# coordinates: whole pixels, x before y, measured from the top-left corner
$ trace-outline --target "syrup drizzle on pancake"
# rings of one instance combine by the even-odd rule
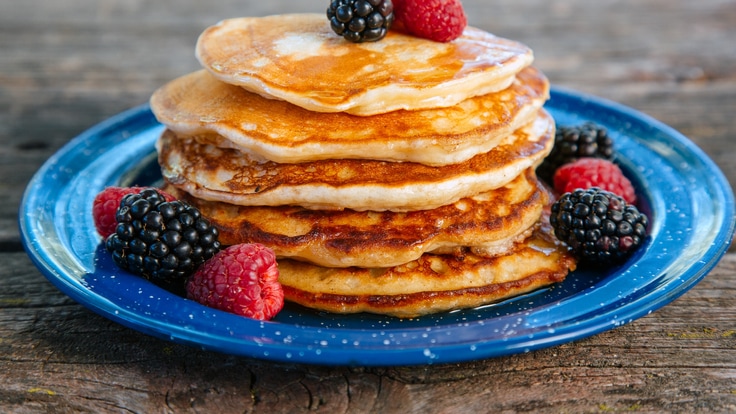
[[[195,136],[219,146],[239,149],[274,162],[293,163],[329,159],[375,159],[389,161],[405,161],[437,166],[462,162],[491,149],[506,136],[531,121],[548,98],[549,82],[538,69],[531,67],[521,71],[509,88],[496,93],[469,98],[452,107],[409,111],[400,110],[370,117],[358,117],[343,113],[315,113],[285,102],[265,98],[219,81],[204,71],[194,72],[169,82],[154,93],[151,99],[151,107],[158,120],[180,136]]]
[[[203,67],[224,82],[239,86],[261,95],[284,100],[315,112],[347,112],[355,115],[368,116],[400,109],[412,110],[452,106],[470,97],[496,92],[509,86],[516,74],[533,61],[532,51],[527,46],[468,26],[461,37],[450,43],[439,43],[391,31],[379,42],[349,43],[333,33],[326,18],[320,14],[289,14],[256,18],[228,19],[206,29],[199,37],[196,48],[196,55]]]

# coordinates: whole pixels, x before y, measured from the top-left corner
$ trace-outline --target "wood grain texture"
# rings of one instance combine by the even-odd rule
[[[80,132],[116,113],[146,102],[152,91],[166,81],[198,68],[193,51],[197,35],[207,26],[227,17],[304,11],[323,12],[326,1],[264,1],[26,0],[0,2],[0,199],[0,413],[37,413],[322,412],[326,413],[593,412],[736,412],[736,253],[733,248],[700,284],[667,306],[637,321],[586,339],[531,353],[458,364],[380,368],[330,367],[276,363],[213,353],[153,338],[104,319],[64,296],[38,272],[22,249],[17,224],[18,207],[27,182],[46,159]],[[535,51],[537,64],[556,85],[594,94],[639,109],[688,136],[716,162],[732,184],[736,183],[736,46],[736,1],[612,0],[550,2],[538,0],[464,0],[471,24],[530,45]]]

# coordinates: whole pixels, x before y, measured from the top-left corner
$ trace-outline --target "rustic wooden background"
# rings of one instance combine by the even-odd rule
[[[225,17],[324,10],[328,1],[248,0],[175,1],[171,0],[13,0],[0,2],[0,249],[0,413],[118,412],[123,413],[233,412],[417,413],[432,412],[736,412],[736,252],[732,249],[704,281],[670,305],[635,322],[585,340],[527,354],[465,363],[434,366],[374,368],[325,367],[274,363],[207,352],[152,338],[97,316],[59,292],[33,266],[21,247],[16,214],[25,184],[48,157],[77,134],[112,115],[145,102],[152,91],[165,82],[199,67],[192,53],[199,31]],[[668,124],[690,137],[720,166],[732,184],[736,182],[736,1],[714,0],[495,0],[464,0],[471,24],[533,46],[538,64],[555,84],[598,95],[636,108]]]

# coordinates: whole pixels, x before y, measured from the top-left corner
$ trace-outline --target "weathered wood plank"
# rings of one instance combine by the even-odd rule
[[[467,363],[420,367],[369,368],[337,368],[274,363],[222,355],[162,341],[128,329],[104,319],[74,303],[36,273],[14,274],[28,258],[18,252],[0,273],[0,339],[0,381],[5,385],[1,400],[8,408],[26,406],[29,401],[57,409],[82,408],[92,411],[114,411],[123,406],[134,412],[148,412],[166,407],[174,412],[190,407],[225,407],[230,411],[275,408],[278,413],[318,409],[330,412],[382,412],[386,409],[419,412],[439,405],[450,411],[462,408],[522,411],[548,410],[552,412],[602,409],[652,411],[662,410],[685,412],[703,407],[724,412],[735,403],[734,382],[736,375],[736,332],[733,322],[736,316],[732,303],[735,283],[736,256],[727,256],[722,266],[686,295],[669,306],[628,325],[577,342],[525,354]]]

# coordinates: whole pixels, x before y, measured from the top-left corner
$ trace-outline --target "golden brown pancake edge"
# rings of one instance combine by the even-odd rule
[[[310,163],[286,164],[258,161],[236,150],[205,145],[164,132],[157,144],[162,175],[173,185],[199,198],[241,205],[258,206],[297,205],[312,209],[344,209],[383,211],[406,211],[434,208],[452,203],[460,199],[503,186],[528,168],[537,166],[551,150],[554,142],[554,120],[543,108],[535,120],[515,133],[491,151],[476,156],[466,162],[438,167],[432,167],[420,164],[347,159],[314,161]]]
[[[498,255],[511,248],[514,243],[527,237],[529,231],[539,219],[549,198],[543,184],[536,179],[533,169],[529,169],[503,187],[430,210],[421,210],[402,213],[389,212],[342,210],[310,210],[295,206],[240,206],[197,199],[173,188],[168,188],[169,192],[197,207],[219,229],[221,242],[226,245],[245,243],[260,243],[272,248],[279,258],[292,258],[330,267],[382,267],[398,265],[416,259],[426,252],[443,252],[468,247],[480,255]]]
[[[453,310],[472,308],[493,303],[563,281],[569,272],[575,269],[576,261],[567,248],[551,239],[544,225],[535,234],[506,255],[489,258],[480,258],[471,254],[443,255],[424,254],[420,259],[398,267],[375,269],[351,268],[329,269],[293,260],[279,260],[280,277],[286,300],[316,310],[342,314],[366,312],[408,318]]]
[[[201,141],[236,149],[279,163],[297,163],[326,159],[344,159],[348,158],[414,162],[434,166],[448,165],[465,161],[496,146],[503,138],[532,120],[549,96],[549,82],[539,69],[529,67],[520,72],[510,87],[496,93],[473,97],[451,107],[411,111],[402,110],[369,117],[358,117],[344,113],[315,113],[282,101],[267,99],[217,80],[204,71],[193,72],[171,81],[154,92],[150,100],[152,110],[159,121],[180,136],[195,136]]]

